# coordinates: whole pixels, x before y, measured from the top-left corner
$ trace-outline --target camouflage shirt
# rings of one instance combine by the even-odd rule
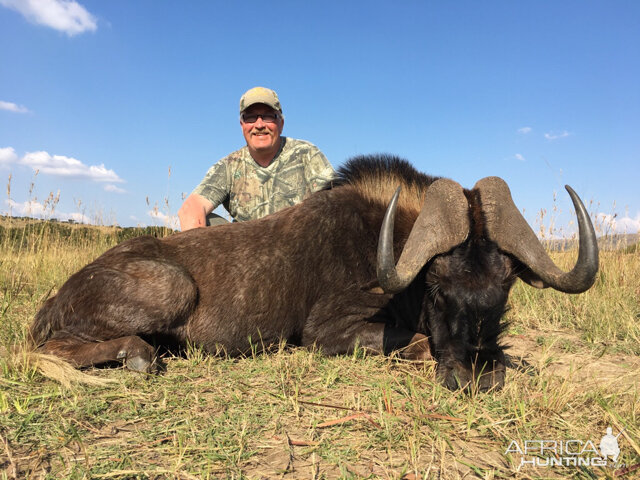
[[[280,150],[269,166],[263,168],[253,160],[246,146],[226,156],[211,167],[200,184],[192,192],[200,195],[212,202],[215,208],[222,203],[235,220],[242,221],[260,218],[284,208],[298,203],[311,193],[320,190],[333,178],[334,171],[327,159],[318,148],[309,142],[281,136],[282,142]]]

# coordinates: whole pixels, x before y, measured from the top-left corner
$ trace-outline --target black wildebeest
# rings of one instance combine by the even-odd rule
[[[423,175],[402,159],[385,156],[352,158],[341,170],[332,187],[314,194],[300,204],[256,221],[186,231],[161,239],[142,237],[122,242],[73,275],[38,312],[31,328],[32,339],[42,352],[56,354],[80,367],[122,359],[130,369],[147,371],[153,367],[154,349],[143,338],[169,338],[181,345],[189,341],[209,351],[248,352],[252,342],[267,345],[285,339],[297,345],[318,345],[325,354],[347,353],[357,345],[382,354],[396,350],[409,359],[436,358],[439,378],[451,389],[477,381],[481,390],[504,384],[504,352],[499,342],[509,291],[517,277],[537,288],[551,287],[566,293],[580,293],[593,285],[599,262],[594,229],[579,196],[567,187],[576,209],[579,228],[579,257],[574,268],[566,274],[553,263],[511,199],[507,185],[497,177],[482,178],[470,191],[450,180]]]

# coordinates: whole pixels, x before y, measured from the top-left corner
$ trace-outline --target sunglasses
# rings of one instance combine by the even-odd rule
[[[252,114],[247,114],[243,113],[241,116],[242,121],[245,123],[254,123],[259,119],[257,118],[262,118],[263,122],[268,123],[275,123],[280,117],[279,113],[271,112],[273,113],[256,114],[250,113]]]

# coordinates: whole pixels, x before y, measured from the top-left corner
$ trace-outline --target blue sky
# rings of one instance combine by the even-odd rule
[[[640,228],[640,3],[633,1],[402,1],[246,2],[119,0],[0,0],[0,182],[11,180],[11,196],[0,196],[0,213],[39,212],[50,194],[61,193],[53,215],[125,225],[161,224],[178,210],[183,198],[197,185],[211,164],[244,144],[238,121],[238,100],[243,91],[258,84],[277,90],[286,116],[285,134],[317,144],[336,168],[355,154],[387,152],[407,157],[420,171],[452,178],[469,188],[480,178],[495,174],[508,181],[516,202],[532,225],[540,209],[557,216],[555,225],[571,232],[571,205],[562,185],[571,184],[597,215],[617,215],[614,228],[631,232]]]

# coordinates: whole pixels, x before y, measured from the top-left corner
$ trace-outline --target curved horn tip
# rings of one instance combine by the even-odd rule
[[[397,271],[395,267],[395,261],[393,251],[393,231],[395,220],[395,214],[399,196],[402,186],[398,186],[389,203],[383,218],[380,233],[377,254],[377,275],[380,285],[386,293],[396,293],[404,288],[398,277]]]
[[[571,186],[564,185],[573,203],[578,223],[579,240],[578,247],[578,258],[573,270],[563,276],[574,280],[563,282],[565,285],[556,285],[550,284],[551,287],[566,293],[582,293],[591,287],[595,282],[597,272],[599,268],[599,254],[596,233],[588,213],[584,204],[579,196]]]
[[[573,203],[577,210],[582,210],[590,224],[591,223],[587,213],[586,208],[580,197],[571,186],[565,184],[565,189],[566,189]]]

